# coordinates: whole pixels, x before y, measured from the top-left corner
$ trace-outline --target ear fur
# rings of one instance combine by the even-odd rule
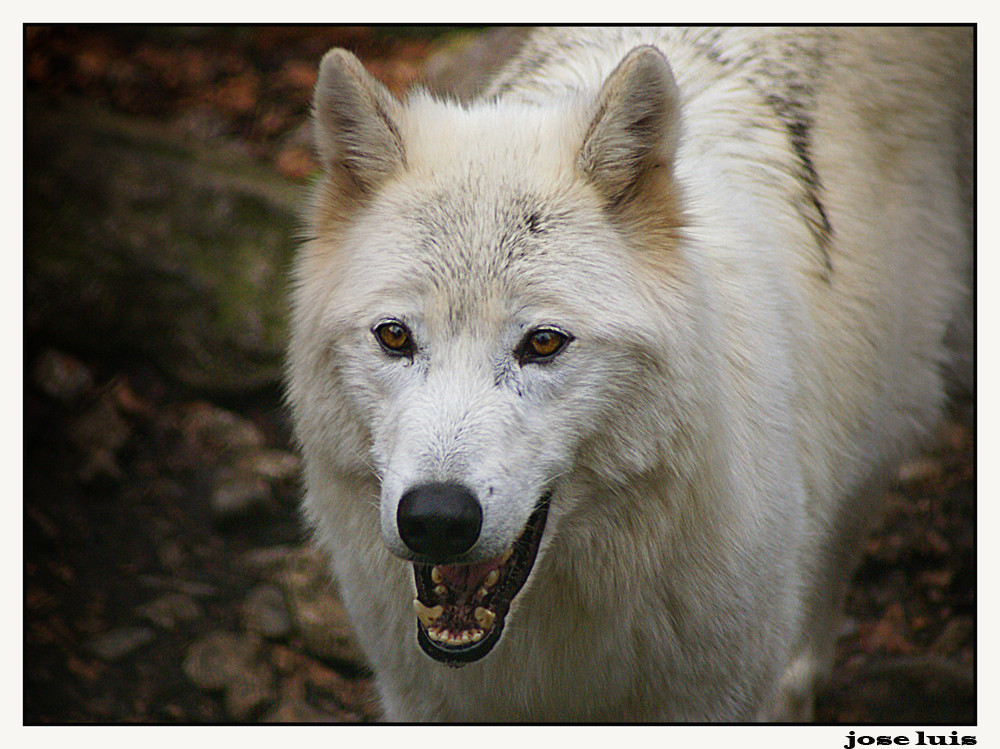
[[[679,95],[668,61],[659,50],[651,46],[641,46],[629,52],[607,79],[598,94],[595,115],[585,136],[578,157],[578,164],[610,203],[619,205],[633,193],[641,177],[651,168],[672,165],[680,130]]]
[[[341,168],[350,175],[361,192],[368,193],[405,165],[405,153],[399,130],[400,104],[385,87],[371,77],[353,54],[341,49],[332,49],[322,59],[313,99],[313,115],[315,138],[321,162],[329,174]]]

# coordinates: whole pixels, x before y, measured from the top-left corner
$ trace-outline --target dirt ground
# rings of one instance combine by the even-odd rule
[[[367,670],[356,658],[318,654],[293,627],[252,640],[253,657],[264,686],[249,696],[196,682],[187,666],[194,645],[220,630],[245,632],[248,592],[262,581],[245,560],[262,550],[297,547],[307,540],[296,511],[297,481],[285,478],[270,483],[267,500],[231,521],[211,510],[213,448],[193,438],[192,413],[231,413],[256,427],[267,449],[291,453],[288,418],[277,387],[229,396],[185,390],[147,363],[113,351],[78,351],[27,330],[24,363],[24,723],[129,722],[182,723],[377,719]],[[975,720],[976,469],[974,404],[965,402],[955,410],[926,456],[905,464],[866,543],[846,604],[847,615],[832,683],[819,702],[817,720],[824,723],[974,724]],[[83,97],[120,111],[172,124],[199,137],[238,140],[263,163],[292,180],[305,180],[315,164],[300,134],[319,57],[331,45],[349,46],[397,92],[416,80],[428,55],[449,39],[437,29],[375,31],[361,28],[307,29],[158,29],[31,28],[26,31],[26,89],[57,97]],[[165,615],[150,613],[153,600],[183,602]]]

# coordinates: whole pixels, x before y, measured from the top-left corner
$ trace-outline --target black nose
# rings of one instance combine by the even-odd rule
[[[453,483],[428,483],[409,490],[401,497],[397,512],[397,525],[402,540],[412,551],[435,560],[445,560],[469,550],[477,542],[482,522],[482,510],[474,494],[467,487]]]

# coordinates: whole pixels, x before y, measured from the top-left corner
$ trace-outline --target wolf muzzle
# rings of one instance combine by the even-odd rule
[[[417,641],[422,650],[433,659],[452,666],[460,666],[480,659],[490,652],[499,639],[512,601],[525,583],[532,569],[544,528],[551,496],[550,490],[540,498],[520,535],[506,551],[494,558],[475,562],[451,561],[473,548],[479,537],[482,524],[482,510],[474,494],[461,484],[431,483],[408,490],[401,499],[397,512],[397,522],[400,535],[407,547],[420,557],[413,561],[416,596],[413,601],[417,622]]]

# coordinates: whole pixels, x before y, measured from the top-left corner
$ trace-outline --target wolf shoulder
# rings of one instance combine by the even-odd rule
[[[679,78],[756,77],[768,72],[775,78],[791,70],[807,70],[831,62],[828,86],[847,79],[886,83],[897,90],[931,89],[939,99],[960,99],[970,94],[975,34],[971,26],[785,27],[677,27],[541,28],[531,32],[517,55],[492,79],[485,96],[493,97],[512,93],[523,98],[598,86],[627,52],[639,45],[654,45],[670,59]]]

